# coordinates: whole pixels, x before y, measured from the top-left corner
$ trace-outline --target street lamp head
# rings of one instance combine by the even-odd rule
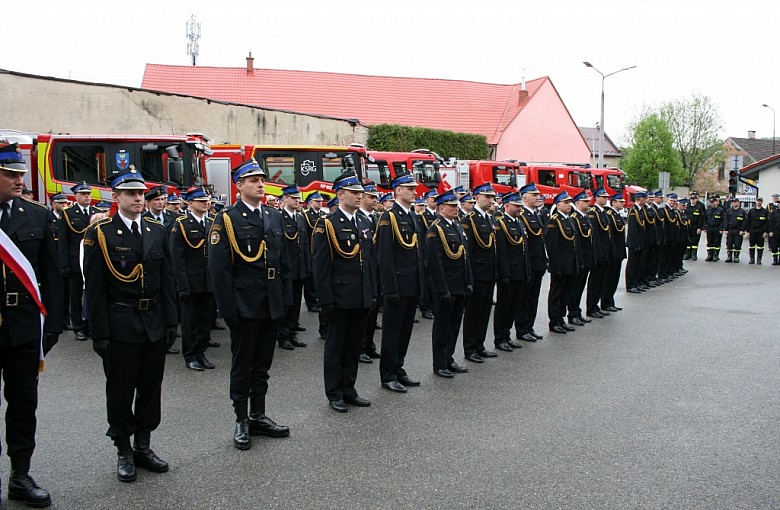
[[[762,104],[763,107],[767,107],[768,109],[769,105],[767,104]]]
[[[590,63],[586,61],[584,61],[583,64],[588,67],[591,68],[594,66]]]

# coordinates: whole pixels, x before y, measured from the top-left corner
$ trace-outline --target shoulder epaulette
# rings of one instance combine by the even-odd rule
[[[475,211],[471,210],[473,211],[470,211],[467,215],[468,218],[472,217],[475,213]]]
[[[158,220],[154,219],[150,217],[143,217],[144,220],[150,223],[152,223],[158,225],[163,226],[163,223]]]
[[[31,204],[37,205],[47,210],[48,212],[48,207],[44,204],[40,202],[33,200],[23,199],[25,200]]]

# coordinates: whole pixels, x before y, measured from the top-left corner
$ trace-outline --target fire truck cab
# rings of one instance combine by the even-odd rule
[[[438,187],[441,181],[440,166],[441,159],[434,153],[425,149],[420,149],[410,152],[369,151],[367,155],[371,158],[366,165],[366,174],[368,179],[375,182],[380,188],[390,189],[392,180],[401,173],[412,173],[419,184],[416,194],[421,195],[430,189]]]

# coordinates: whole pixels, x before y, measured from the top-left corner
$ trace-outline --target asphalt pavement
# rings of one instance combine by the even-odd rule
[[[471,371],[447,381],[432,374],[430,338],[432,321],[421,319],[415,327],[406,370],[423,384],[401,395],[380,388],[377,363],[360,365],[357,389],[373,406],[336,413],[327,406],[322,379],[323,340],[317,338],[317,317],[302,307],[303,340],[310,346],[289,351],[276,349],[266,411],[275,420],[292,428],[289,439],[253,438],[252,450],[243,452],[232,447],[234,417],[228,397],[229,339],[225,331],[212,332],[221,347],[208,349],[207,356],[218,368],[203,372],[188,371],[181,356],[168,356],[164,383],[162,424],[152,437],[152,449],[171,464],[169,473],[155,474],[140,470],[137,482],[128,485],[115,480],[116,454],[106,432],[104,381],[100,361],[88,342],[78,342],[67,331],[47,359],[47,371],[41,375],[37,443],[31,475],[51,493],[56,509],[355,509],[524,508],[761,509],[780,508],[780,341],[777,297],[780,267],[765,265],[706,263],[703,258],[686,264],[689,274],[639,296],[619,290],[615,301],[624,309],[564,336],[547,331],[545,278],[536,329],[545,339],[477,365],[464,361],[459,340],[455,358]],[[1,510],[25,507],[7,500],[8,463],[4,455],[0,467],[3,484]]]

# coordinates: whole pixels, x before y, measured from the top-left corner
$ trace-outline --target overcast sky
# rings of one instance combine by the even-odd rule
[[[594,126],[599,121],[601,76],[581,63],[587,60],[605,74],[633,65],[637,68],[606,78],[606,132],[618,143],[624,142],[628,124],[644,106],[701,93],[716,102],[723,120],[722,136],[747,137],[747,130],[755,130],[758,137],[772,137],[773,112],[761,106],[765,102],[780,112],[780,79],[777,1],[675,0],[542,0],[535,2],[520,0],[282,0],[249,2],[186,0],[116,2],[91,0],[72,2],[40,0],[33,2],[6,2],[4,7],[0,69],[43,75],[140,87],[145,63],[189,65],[185,24],[194,13],[201,24],[197,65],[243,67],[248,51],[252,51],[256,68],[266,68],[465,80],[507,84],[549,75],[578,126]]]

